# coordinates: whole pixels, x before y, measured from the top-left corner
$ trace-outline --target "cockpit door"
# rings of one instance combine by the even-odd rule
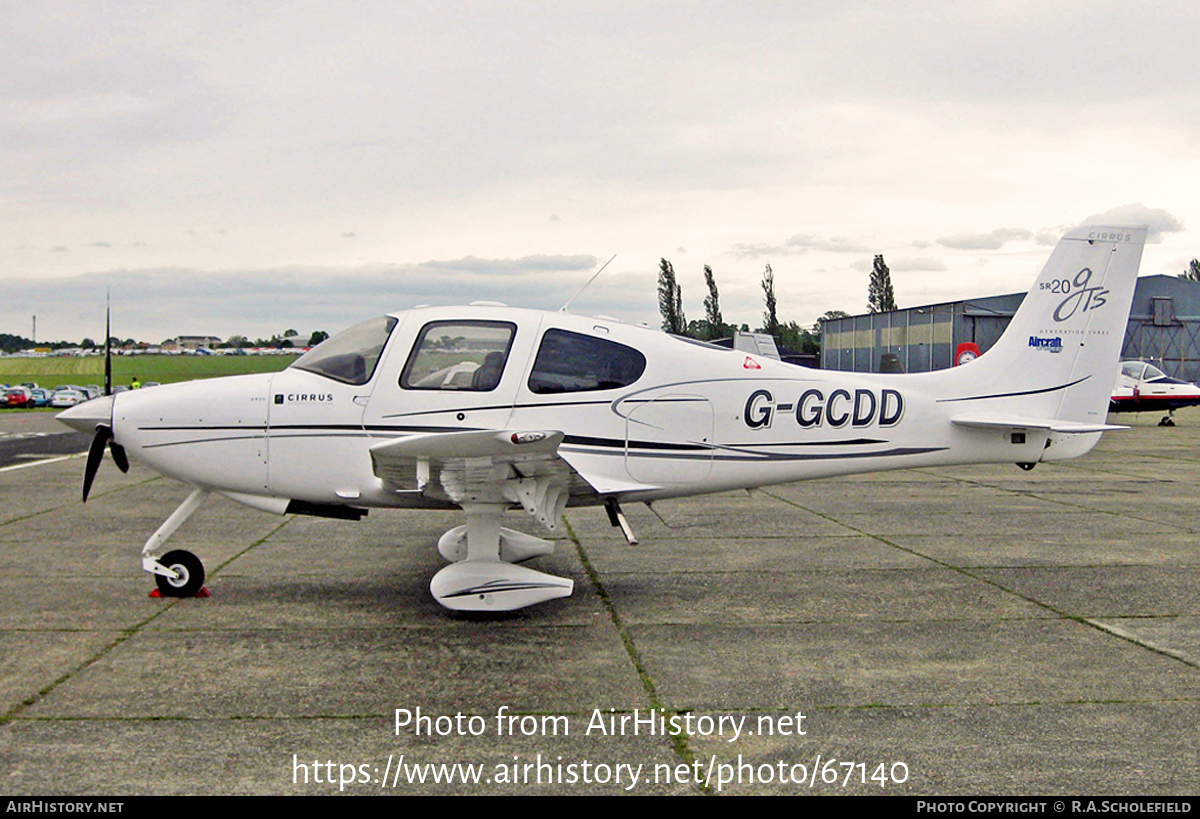
[[[410,313],[392,340],[378,378],[365,407],[363,425],[371,437],[391,437],[413,433],[506,428],[541,322],[525,316],[512,320],[499,311],[492,317],[459,318],[445,310]]]

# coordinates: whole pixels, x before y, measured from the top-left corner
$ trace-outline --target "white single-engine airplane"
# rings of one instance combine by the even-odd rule
[[[82,490],[85,500],[107,443],[119,468],[128,468],[127,454],[196,488],[143,547],[143,564],[167,596],[193,596],[205,580],[202,562],[186,550],[163,551],[165,542],[213,491],[266,512],[359,519],[372,507],[462,508],[468,522],[442,535],[437,548],[450,564],[435,574],[429,588],[438,602],[451,609],[505,611],[572,594],[573,582],[515,564],[554,550],[548,540],[500,527],[504,513],[518,505],[554,532],[566,505],[603,505],[631,543],[635,541],[619,505],[870,471],[975,463],[1014,462],[1026,467],[1086,454],[1105,430],[1108,405],[1147,229],[1098,226],[1073,229],[1060,241],[1002,338],[986,354],[966,365],[939,372],[877,375],[807,369],[610,320],[511,308],[496,304],[415,309],[377,317],[327,340],[281,372],[176,384],[92,400],[57,416],[75,429],[95,432]]]
[[[1173,416],[1176,409],[1200,405],[1200,388],[1195,384],[1170,377],[1157,367],[1149,363],[1141,361],[1126,361],[1121,364],[1111,397],[1109,411],[1113,413],[1128,412],[1156,412],[1167,411],[1167,415],[1160,419],[1159,426],[1174,426]]]

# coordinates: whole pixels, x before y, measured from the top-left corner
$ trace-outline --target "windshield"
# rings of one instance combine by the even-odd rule
[[[381,316],[362,323],[326,340],[297,360],[290,367],[315,373],[347,384],[358,385],[366,384],[372,377],[386,343],[398,320],[389,316]]]
[[[1122,372],[1127,377],[1135,380],[1140,379],[1143,370],[1145,366],[1143,362],[1126,362],[1122,364]]]

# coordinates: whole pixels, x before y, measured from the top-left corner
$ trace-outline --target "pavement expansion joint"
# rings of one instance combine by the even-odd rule
[[[768,492],[763,492],[771,497],[872,538],[879,542],[918,558],[922,558],[1046,610],[1058,619],[1074,621],[1130,643],[1148,651],[1170,658],[1193,668],[1200,668],[1199,664],[1179,652],[1163,649],[1115,627],[1109,627],[1097,621],[1067,612],[1045,601],[1012,589],[997,581],[977,574],[964,567],[955,565],[893,542],[881,536],[866,532],[828,515],[804,507],[794,501]]]
[[[626,651],[650,700],[652,708],[663,713],[684,713],[664,706],[659,695],[657,686],[640,654],[633,636],[623,623],[617,610],[615,602],[608,593],[591,561],[581,540],[564,515],[563,520],[569,539],[574,545],[578,556],[588,577],[608,612],[614,626],[621,638]],[[697,760],[697,756],[690,747],[686,737],[682,734],[673,734],[671,738],[671,745],[679,760],[686,765],[691,765]],[[712,796],[711,790],[705,783],[697,786],[701,793]]]

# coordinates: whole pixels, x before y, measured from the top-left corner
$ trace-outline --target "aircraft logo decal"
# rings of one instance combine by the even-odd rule
[[[335,396],[331,393],[293,393],[283,394],[277,393],[273,396],[275,405],[290,404],[332,403]]]
[[[1046,337],[1030,336],[1028,344],[1029,347],[1053,353],[1060,353],[1063,349],[1062,337]]]
[[[1093,275],[1093,271],[1085,266],[1071,279],[1054,279],[1041,283],[1040,288],[1055,293],[1068,294],[1055,310],[1053,316],[1054,322],[1065,322],[1078,312],[1088,312],[1103,306],[1110,291],[1100,286],[1087,287]]]

